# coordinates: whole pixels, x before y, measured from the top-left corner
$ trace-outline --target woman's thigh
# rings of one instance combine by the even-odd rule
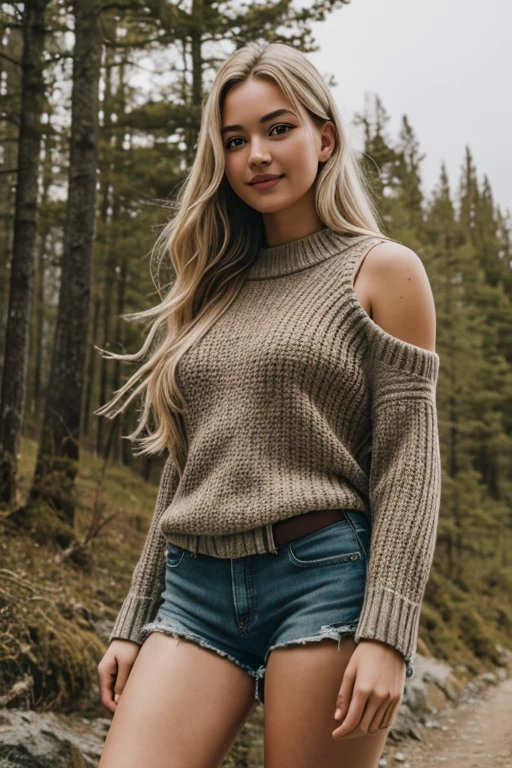
[[[153,631],[143,643],[130,674],[111,724],[98,768],[139,768],[146,765],[156,768],[215,768],[220,765],[236,737],[256,705],[254,698],[254,679],[231,661],[190,641]]]
[[[341,638],[339,650],[337,641],[326,639],[311,644],[275,649],[269,655],[265,678],[265,723],[264,728],[265,768],[310,768],[315,765],[324,768],[376,768],[390,729],[383,729],[374,734],[363,735],[355,738],[334,739],[332,733],[341,723],[334,718],[337,697],[345,669],[356,646],[353,635]]]

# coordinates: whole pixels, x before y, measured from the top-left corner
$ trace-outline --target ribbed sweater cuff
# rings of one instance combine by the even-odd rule
[[[148,597],[133,597],[127,596],[117,617],[109,638],[109,643],[114,639],[125,639],[141,644],[138,639],[141,628],[146,623],[152,620],[152,611],[154,604],[154,598]]]
[[[421,605],[413,602],[404,597],[384,588],[377,586],[367,588],[361,616],[355,636],[356,643],[363,639],[376,639],[388,644],[401,652],[407,662],[411,662],[416,652]]]

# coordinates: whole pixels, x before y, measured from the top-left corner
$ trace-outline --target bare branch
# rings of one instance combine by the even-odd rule
[[[16,65],[21,67],[22,66],[21,61],[16,60],[4,53],[0,52],[0,57],[5,59]]]

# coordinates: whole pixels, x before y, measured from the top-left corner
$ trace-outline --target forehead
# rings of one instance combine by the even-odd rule
[[[233,87],[227,94],[224,101],[222,112],[222,119],[224,124],[234,122],[244,123],[255,122],[260,116],[280,108],[287,108],[299,114],[299,118],[303,116],[303,110],[299,107],[294,107],[290,101],[276,84],[261,78],[252,77]]]

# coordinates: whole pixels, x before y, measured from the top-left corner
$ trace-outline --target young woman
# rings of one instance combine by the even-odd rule
[[[381,234],[368,189],[327,85],[305,56],[286,44],[251,44],[235,52],[220,68],[205,104],[195,162],[179,195],[178,210],[156,243],[170,257],[177,278],[158,306],[133,316],[152,322],[139,354],[109,356],[144,362],[101,412],[112,417],[142,391],[145,402],[133,440],[146,430],[139,455],[170,451],[161,478],[153,520],[99,670],[102,703],[114,715],[99,768],[211,768],[218,767],[256,705],[265,703],[265,768],[375,768],[400,704],[406,676],[412,676],[421,604],[434,552],[440,497],[440,464],[435,395],[439,364],[435,347],[435,309],[428,278],[417,254]]]

